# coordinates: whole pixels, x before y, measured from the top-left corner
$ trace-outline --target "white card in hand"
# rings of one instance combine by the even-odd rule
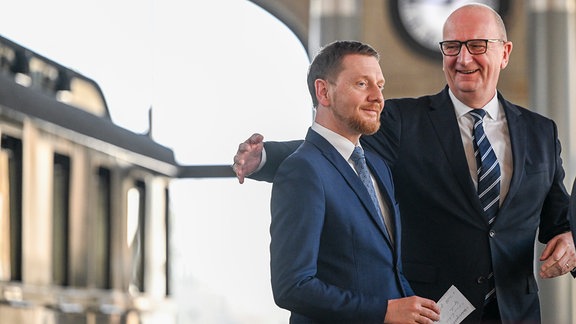
[[[440,321],[436,323],[445,324],[458,324],[462,322],[475,308],[473,306],[466,298],[456,287],[452,285],[447,291],[440,299],[437,303],[440,308]]]

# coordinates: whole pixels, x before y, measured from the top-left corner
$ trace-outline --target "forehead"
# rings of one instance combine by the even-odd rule
[[[374,57],[369,55],[354,54],[350,54],[343,57],[341,64],[341,69],[340,74],[344,73],[349,74],[361,74],[372,75],[374,74],[382,76],[382,71],[378,60]]]
[[[476,9],[463,10],[455,13],[450,16],[445,25],[443,31],[443,39],[448,40],[453,39],[458,40],[462,40],[482,38],[499,38],[500,36],[498,25],[492,13],[486,10],[475,8]]]

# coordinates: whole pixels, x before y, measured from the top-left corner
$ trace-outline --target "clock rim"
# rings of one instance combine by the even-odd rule
[[[442,60],[442,55],[439,49],[437,50],[433,50],[423,45],[411,35],[408,29],[401,17],[399,10],[399,2],[404,0],[383,0],[388,3],[388,11],[394,28],[400,38],[401,42],[408,46],[412,50],[416,52],[417,54],[426,58],[437,62]],[[506,18],[510,8],[510,0],[499,0],[497,11],[503,19],[506,26],[507,19]]]

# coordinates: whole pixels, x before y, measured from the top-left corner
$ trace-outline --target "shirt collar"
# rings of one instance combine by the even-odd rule
[[[499,103],[498,98],[495,91],[495,94],[491,100],[482,108],[487,112],[487,116],[493,120],[497,120],[501,118],[500,111],[500,107]],[[470,111],[474,109],[474,108],[469,107],[463,103],[458,99],[449,88],[449,95],[453,103],[456,112],[457,118],[459,118],[465,115]]]
[[[355,147],[354,143],[350,142],[348,139],[329,129],[315,122],[311,125],[311,129],[315,131],[324,138],[341,154],[344,159],[349,160]]]

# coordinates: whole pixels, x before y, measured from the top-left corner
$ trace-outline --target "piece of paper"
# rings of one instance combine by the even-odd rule
[[[456,287],[452,285],[447,291],[440,299],[437,303],[440,308],[440,320],[436,323],[443,324],[458,324],[462,322],[475,308],[473,306],[466,298]]]

